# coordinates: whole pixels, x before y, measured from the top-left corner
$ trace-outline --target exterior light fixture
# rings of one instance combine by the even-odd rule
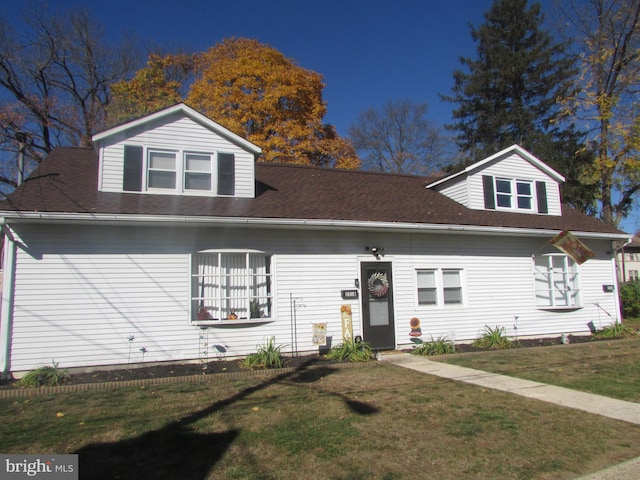
[[[367,246],[365,250],[369,251],[378,259],[382,256],[384,256],[384,247],[374,246],[371,247]]]

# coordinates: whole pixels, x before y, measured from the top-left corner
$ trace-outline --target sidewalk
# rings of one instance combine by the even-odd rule
[[[506,392],[600,415],[610,418],[640,425],[640,404],[545,384],[438,362],[432,361],[425,357],[402,353],[391,352],[383,355],[383,361],[424,373]],[[580,478],[579,480],[630,480],[639,478],[640,464],[640,457],[621,464]]]

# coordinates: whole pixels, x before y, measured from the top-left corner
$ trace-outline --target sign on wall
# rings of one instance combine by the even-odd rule
[[[358,299],[358,290],[356,289],[352,289],[350,290],[341,290],[341,293],[342,299],[348,300],[353,299]]]

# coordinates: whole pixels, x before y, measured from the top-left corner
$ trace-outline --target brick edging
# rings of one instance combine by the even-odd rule
[[[95,390],[107,390],[121,388],[140,387],[150,385],[163,385],[177,383],[206,383],[223,378],[240,378],[260,376],[272,376],[299,371],[315,370],[321,368],[331,368],[336,369],[365,367],[379,364],[375,361],[367,362],[339,363],[320,365],[312,365],[304,367],[288,367],[276,369],[254,370],[239,372],[226,372],[210,374],[199,374],[182,376],[115,381],[98,383],[89,383],[33,388],[13,388],[4,390],[0,388],[0,399],[4,399],[41,396],[53,394],[80,392]]]

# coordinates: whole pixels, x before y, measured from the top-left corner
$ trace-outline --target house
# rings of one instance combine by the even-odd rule
[[[636,234],[631,240],[631,242],[620,247],[617,252],[618,276],[618,280],[623,283],[636,281],[640,280],[640,235]]]
[[[441,179],[255,162],[260,149],[182,103],[94,135],[95,149],[56,148],[0,206],[5,245],[5,271],[0,322],[0,369],[17,374],[54,361],[64,368],[114,366],[148,362],[190,361],[247,355],[273,336],[284,352],[317,352],[324,335],[334,345],[349,337],[360,336],[378,350],[410,347],[413,339],[445,336],[457,342],[474,340],[489,326],[504,326],[507,335],[525,337],[589,332],[587,324],[606,325],[619,318],[613,243],[629,238],[623,232],[561,204],[559,187],[563,177],[516,144],[451,176]],[[596,256],[580,265],[549,242],[563,230],[571,230]]]

